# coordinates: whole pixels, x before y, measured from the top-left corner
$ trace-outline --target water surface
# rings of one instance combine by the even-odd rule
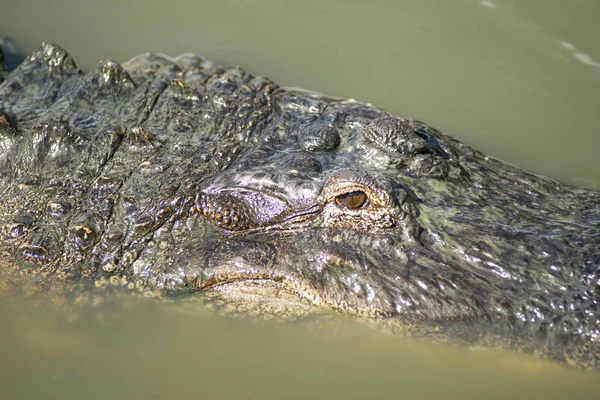
[[[597,394],[598,375],[568,369],[527,356],[474,349],[467,350],[409,342],[401,337],[384,333],[345,318],[333,318],[282,323],[250,320],[219,316],[208,310],[138,300],[124,304],[109,303],[87,311],[74,321],[68,312],[51,307],[0,304],[0,319],[4,325],[0,332],[0,386],[3,399],[154,399],[177,398],[239,399],[441,399],[593,399]]]

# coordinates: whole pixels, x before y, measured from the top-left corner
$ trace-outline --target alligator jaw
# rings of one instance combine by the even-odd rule
[[[223,308],[228,313],[237,312],[266,319],[274,317],[288,319],[301,317],[320,312],[326,311],[326,309],[317,305],[316,293],[304,293],[296,291],[297,285],[292,284],[293,280],[289,277],[275,276],[269,276],[250,273],[241,274],[236,277],[227,276],[220,280],[216,278],[203,283],[202,288],[204,295]]]

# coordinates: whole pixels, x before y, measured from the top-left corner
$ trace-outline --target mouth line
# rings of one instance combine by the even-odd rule
[[[237,274],[232,274],[213,276],[204,281],[199,287],[202,290],[209,290],[218,288],[230,284],[234,284],[239,282],[260,281],[268,281],[280,283],[286,279],[282,276],[276,275],[272,273],[250,272],[241,272]]]
[[[270,272],[245,271],[235,274],[218,274],[209,278],[198,287],[201,291],[210,296],[215,294],[221,297],[225,297],[236,296],[241,294],[255,296],[265,299],[269,298],[275,301],[282,300],[299,302],[307,302],[308,300],[305,292],[293,283],[297,281],[292,277]],[[315,304],[309,301],[314,306]]]

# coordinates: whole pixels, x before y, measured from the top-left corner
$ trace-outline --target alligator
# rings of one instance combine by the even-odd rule
[[[372,105],[297,89],[280,87],[269,79],[219,65],[191,53],[174,58],[148,52],[122,64],[106,59],[90,72],[82,72],[63,48],[45,43],[13,70],[0,72],[0,292],[5,295],[60,296],[76,300],[85,294],[113,290],[161,297],[206,296],[239,312],[302,316],[326,309],[366,320],[422,340],[523,351],[581,368],[600,369],[600,192],[575,188],[488,156],[417,120],[394,115]]]

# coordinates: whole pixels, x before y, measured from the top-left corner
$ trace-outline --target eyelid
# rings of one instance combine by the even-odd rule
[[[332,184],[326,185],[323,189],[323,197],[328,200],[330,200],[341,195],[352,192],[357,191],[363,191],[368,195],[371,190],[367,187],[356,182],[350,181],[343,182],[339,181]]]

